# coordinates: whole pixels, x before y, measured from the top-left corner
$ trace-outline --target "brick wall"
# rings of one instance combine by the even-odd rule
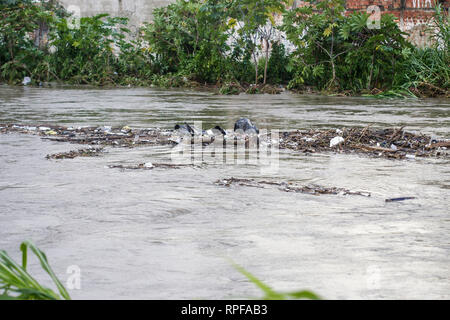
[[[374,5],[378,6],[382,15],[388,13],[393,14],[398,18],[398,22],[401,30],[406,32],[409,34],[408,39],[417,46],[422,47],[429,45],[431,42],[429,31],[428,32],[431,17],[432,17],[436,3],[441,3],[442,7],[448,12],[450,5],[450,0],[347,0],[345,3],[345,7],[348,13],[356,11],[366,11],[369,6]],[[297,0],[293,2],[295,6],[302,6],[306,2]]]

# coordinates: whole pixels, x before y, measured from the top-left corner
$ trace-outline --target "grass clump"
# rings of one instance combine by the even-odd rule
[[[245,276],[248,280],[256,286],[262,291],[264,295],[260,300],[288,300],[297,299],[320,300],[320,296],[313,292],[312,291],[304,290],[289,292],[282,292],[276,291],[266,284],[242,267],[234,263],[232,263],[235,269]]]
[[[22,264],[20,265],[11,258],[6,251],[0,249],[0,300],[62,300],[60,299],[70,300],[70,296],[65,288],[55,274],[49,264],[46,255],[32,243],[28,240],[19,245],[22,252]],[[42,285],[27,271],[28,249],[37,257],[43,270],[50,276],[58,290],[59,294],[49,288]]]

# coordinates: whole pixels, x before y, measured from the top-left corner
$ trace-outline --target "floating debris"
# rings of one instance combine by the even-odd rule
[[[54,125],[43,125],[31,126],[12,124],[0,124],[0,133],[22,133],[42,136],[43,139],[59,142],[65,142],[77,144],[100,145],[104,146],[125,147],[134,147],[148,145],[160,145],[175,144],[170,139],[172,132],[158,129],[132,129],[128,126],[122,127],[113,127],[109,126],[95,127],[77,127],[77,128]]]
[[[102,148],[90,148],[86,149],[74,150],[67,152],[59,153],[48,155],[45,157],[48,159],[73,159],[77,157],[92,157],[99,156],[101,152],[102,153],[104,149]]]
[[[23,85],[25,86],[29,85],[32,81],[33,80],[29,77],[28,76],[24,77],[24,78],[22,82]]]
[[[326,187],[315,185],[311,185],[307,186],[286,186],[283,190],[287,192],[295,192],[311,194],[316,195],[326,194],[343,195],[357,195],[366,197],[370,197],[372,195],[368,192],[358,191],[352,191],[347,189],[334,187]]]
[[[193,167],[193,165],[189,164],[178,164],[158,163],[140,163],[142,164],[130,165],[109,165],[106,167],[115,169],[132,170],[152,170],[156,168],[173,169],[178,169],[184,167]]]
[[[155,167],[152,163],[148,162],[150,163],[145,163],[144,166],[146,168],[154,168]]]
[[[280,134],[279,144],[280,148],[293,150],[306,153],[329,152],[365,154],[370,156],[394,159],[414,159],[420,157],[445,157],[449,156],[450,140],[442,140],[422,134],[404,131],[403,128],[376,129],[368,127],[362,128],[348,128],[324,130],[315,130],[284,132]],[[13,124],[0,124],[0,133],[21,133],[38,135],[45,139],[52,141],[80,144],[133,148],[139,146],[160,145],[175,145],[180,143],[191,144],[198,140],[205,146],[216,142],[220,143],[237,145],[237,140],[246,139],[246,145],[249,137],[234,136],[230,132],[225,136],[215,137],[217,136],[202,135],[196,140],[191,137],[186,139],[177,135],[177,130],[147,129],[133,129],[127,126],[121,127],[104,126],[100,127],[81,127],[77,128],[46,124],[29,126]],[[258,135],[257,142],[261,142]]]
[[[306,153],[327,152],[355,153],[366,154],[370,156],[381,157],[396,159],[413,159],[417,157],[444,157],[449,155],[447,150],[450,146],[450,141],[444,140],[438,141],[429,136],[423,134],[404,131],[403,128],[377,129],[368,127],[362,128],[348,128],[325,130],[316,130],[285,132],[281,134],[280,148],[289,149]],[[341,134],[336,137],[336,133]]]
[[[121,130],[122,133],[129,133],[133,130],[128,126],[124,126]]]
[[[265,188],[268,186],[273,186],[278,187],[279,190],[287,192],[306,193],[304,194],[319,195],[329,194],[336,195],[357,195],[366,197],[370,197],[372,195],[368,192],[362,191],[352,191],[344,188],[330,187],[326,187],[312,184],[305,186],[296,185],[290,182],[257,181],[253,179],[241,179],[232,177],[228,179],[222,179],[215,182],[218,185],[229,187],[233,185],[261,188]]]
[[[385,202],[396,202],[408,200],[418,199],[415,197],[400,197],[398,198],[394,198],[386,199]]]
[[[345,141],[345,139],[339,136],[338,136],[331,139],[330,144],[330,148],[332,148],[339,145]]]

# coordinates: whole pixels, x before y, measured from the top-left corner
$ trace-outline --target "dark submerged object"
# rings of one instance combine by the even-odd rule
[[[240,118],[242,119],[237,120],[234,126],[234,130],[235,132],[241,130],[245,133],[254,133],[259,134],[259,129],[254,125],[252,123],[248,118]]]
[[[179,131],[181,133],[185,134],[189,134],[193,135],[195,134],[195,130],[188,124],[187,123],[183,124],[176,124],[174,128],[174,129]]]
[[[418,199],[415,197],[400,197],[398,198],[394,198],[386,199],[385,202],[396,202],[408,200]]]
[[[222,128],[220,126],[216,126],[212,129],[211,130],[213,131],[214,135],[226,135],[226,131]]]
[[[227,135],[226,131],[221,127],[217,125],[213,128],[209,130],[202,130],[200,133],[200,130],[186,123],[182,124],[176,124],[173,129],[183,134],[190,135],[194,136],[199,134],[206,135],[211,135],[215,136],[222,135]],[[247,118],[241,118],[236,121],[234,127],[234,131],[241,131],[248,134],[254,133],[259,134],[259,129]]]
[[[193,135],[198,134],[200,133],[198,129],[189,125],[190,124],[185,123],[183,124],[176,124],[174,128],[176,130],[180,132],[180,133]],[[213,135],[226,135],[226,131],[222,128],[219,126],[215,126],[215,127],[211,129]],[[207,130],[202,130],[202,135],[206,135],[207,134]]]

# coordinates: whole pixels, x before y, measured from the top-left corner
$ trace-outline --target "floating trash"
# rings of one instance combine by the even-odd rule
[[[158,129],[131,129],[126,132],[121,132],[125,127],[113,127],[109,126],[97,127],[81,126],[76,128],[54,125],[43,125],[32,127],[13,124],[0,124],[0,133],[22,133],[26,134],[39,135],[46,139],[57,142],[65,142],[77,144],[98,145],[104,146],[127,147],[134,147],[150,145],[174,145],[175,143],[170,140],[171,132]]]
[[[258,137],[257,142],[265,143],[278,142],[281,149],[288,149],[306,153],[331,152],[365,154],[371,156],[395,159],[414,159],[420,157],[447,157],[450,146],[450,140],[439,140],[423,134],[404,131],[403,128],[397,129],[376,129],[367,127],[365,128],[345,128],[339,129],[342,135],[336,136],[336,129],[280,132],[280,137],[278,141],[264,140],[268,137]],[[192,144],[192,142],[200,142],[205,146],[212,143],[221,143],[238,145],[238,141],[250,142],[249,136],[239,136],[230,131],[225,135],[203,135],[196,137],[197,141],[193,140],[191,136],[180,136],[176,134],[179,130],[147,129],[134,129],[127,127],[93,127],[85,126],[76,128],[54,125],[40,125],[28,126],[13,124],[0,124],[0,133],[21,133],[39,135],[52,141],[80,144],[135,148],[141,146],[162,145]]]
[[[449,155],[445,148],[450,148],[450,141],[446,140],[439,141],[435,136],[433,140],[429,136],[419,133],[408,132],[400,128],[378,129],[368,127],[362,128],[342,128],[340,136],[336,136],[336,129],[324,130],[314,130],[286,132],[279,133],[283,138],[280,142],[280,148],[293,150],[306,153],[327,152],[353,153],[364,154],[371,156],[381,157],[393,159],[414,159],[418,157],[445,157]],[[430,145],[430,141],[435,141],[431,144]],[[339,145],[339,149],[335,147]]]
[[[74,150],[67,152],[59,153],[48,155],[45,157],[48,159],[73,159],[77,157],[93,157],[98,156],[104,151],[103,148],[89,148],[87,149]]]
[[[32,80],[30,77],[24,77],[23,81],[22,82],[23,85],[26,86],[30,84]]]
[[[121,130],[122,133],[127,133],[131,132],[131,128],[128,126],[124,126]]]
[[[253,179],[241,179],[232,177],[228,179],[222,179],[215,182],[218,185],[229,187],[233,185],[262,188],[271,187],[278,187],[279,191],[302,193],[316,195],[322,195],[326,194],[337,195],[355,195],[367,197],[371,196],[370,192],[360,191],[352,191],[344,188],[330,187],[326,187],[312,184],[304,186],[294,184],[290,182],[257,181]]]
[[[107,166],[108,168],[130,170],[152,170],[156,168],[173,169],[178,169],[184,167],[194,167],[194,165],[188,164],[178,164],[158,163],[140,163],[142,164],[130,165],[109,165]]]
[[[338,136],[331,139],[330,144],[330,148],[332,148],[339,145],[345,141],[345,139],[340,136]]]

